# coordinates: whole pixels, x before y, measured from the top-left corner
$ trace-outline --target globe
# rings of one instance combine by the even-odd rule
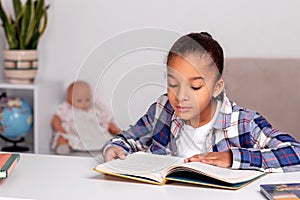
[[[4,97],[6,98],[1,98],[0,103],[0,134],[6,138],[11,139],[17,139],[26,134],[31,130],[33,122],[33,117],[32,108],[28,102],[25,99],[17,97]]]

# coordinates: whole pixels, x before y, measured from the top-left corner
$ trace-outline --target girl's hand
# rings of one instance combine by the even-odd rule
[[[184,161],[185,163],[190,162],[201,162],[207,164],[213,165],[225,168],[228,168],[232,166],[232,152],[230,151],[228,152],[210,152],[202,154],[198,154],[191,157],[185,159]]]
[[[104,155],[104,162],[106,162],[117,159],[118,158],[120,158],[122,160],[126,159],[125,153],[124,152],[122,148],[117,146],[111,146],[107,148]]]

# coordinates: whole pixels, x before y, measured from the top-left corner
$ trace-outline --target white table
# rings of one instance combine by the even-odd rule
[[[236,191],[208,188],[185,184],[177,184],[173,183],[160,186],[137,182],[110,176],[105,176],[92,170],[98,163],[93,157],[76,157],[49,155],[27,154],[22,154],[19,162],[14,171],[8,179],[0,181],[0,197],[35,199],[43,200],[76,199],[88,200],[97,199],[128,199],[155,200],[168,199],[172,200],[181,199],[190,199],[228,200],[248,200],[266,200],[259,190],[259,184],[274,183],[300,182],[300,172],[294,173],[288,173],[270,174]]]

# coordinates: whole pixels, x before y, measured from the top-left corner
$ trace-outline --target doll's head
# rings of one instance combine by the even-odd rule
[[[68,88],[66,101],[76,108],[81,109],[87,110],[91,108],[92,104],[91,99],[92,98],[91,89],[88,83],[87,83],[83,81],[74,81]]]

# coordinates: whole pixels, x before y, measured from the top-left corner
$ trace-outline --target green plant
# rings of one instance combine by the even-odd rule
[[[49,6],[46,6],[44,0],[27,0],[23,5],[21,0],[12,0],[13,4],[14,13],[14,17],[8,15],[5,11],[0,0],[0,17],[2,21],[2,24],[9,48],[10,50],[17,49],[37,49],[38,42],[40,38],[43,34],[46,28],[47,24],[47,10]]]

